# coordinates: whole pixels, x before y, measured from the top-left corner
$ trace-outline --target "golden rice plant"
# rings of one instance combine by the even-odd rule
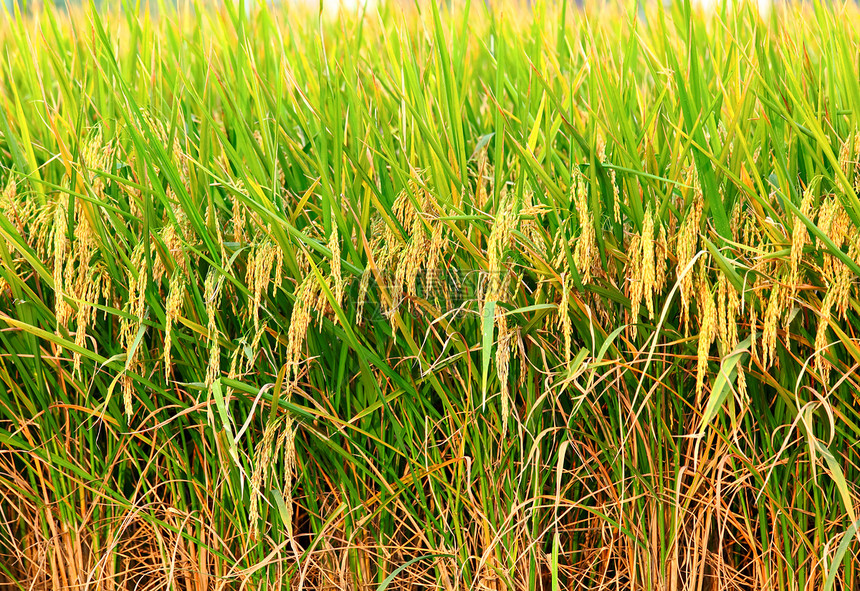
[[[596,3],[383,3],[329,12],[317,7],[196,3],[147,9],[111,3],[79,7],[9,7],[0,33],[0,388],[0,587],[14,589],[480,589],[849,590],[860,586],[858,266],[860,215],[860,102],[856,5],[782,4],[765,14],[745,3],[725,3],[711,11],[687,2],[604,6]]]

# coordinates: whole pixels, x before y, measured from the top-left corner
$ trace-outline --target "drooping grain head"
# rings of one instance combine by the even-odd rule
[[[849,181],[853,181],[854,190],[860,192],[860,131],[856,131],[843,142],[840,150],[839,159],[839,164],[842,171],[845,174]]]
[[[260,313],[263,297],[267,292],[272,280],[272,272],[278,257],[279,249],[271,241],[258,246],[251,247],[246,267],[246,285],[252,295],[248,303],[247,318],[251,320],[255,331],[259,331],[260,325]]]
[[[293,537],[293,527],[292,520],[294,512],[293,491],[293,485],[297,467],[295,438],[296,434],[296,428],[294,422],[291,417],[286,416],[275,449],[283,449],[284,462],[282,495],[285,506],[285,517],[284,521],[289,536]]]
[[[64,280],[66,260],[69,254],[67,197],[61,195],[57,201],[53,218],[53,273],[55,297],[55,315],[58,326],[66,326],[72,312],[70,304],[66,301]]]
[[[700,228],[700,224],[703,208],[703,194],[693,167],[688,172],[686,184],[693,187],[693,194],[691,207],[679,230],[676,247],[677,257],[677,271],[680,275],[688,266],[695,256],[697,251]],[[679,276],[681,303],[681,320],[685,327],[685,335],[689,330],[689,305],[694,293],[694,276],[691,268],[685,275]]]
[[[25,227],[28,223],[32,214],[31,212],[26,210],[27,200],[20,204],[17,192],[17,183],[11,174],[8,179],[5,187],[0,194],[0,215],[4,215],[9,220],[15,223],[16,228],[20,234],[25,235]]]
[[[642,237],[638,233],[632,235],[627,248],[627,259],[624,272],[625,282],[624,284],[625,294],[630,300],[630,311],[633,323],[637,319],[645,291],[643,278],[643,263],[642,256],[643,250],[641,245]]]
[[[790,268],[788,285],[790,289],[789,300],[793,301],[796,299],[801,280],[800,270],[804,247],[810,242],[806,226],[798,216],[795,220],[792,235],[792,242],[790,256]],[[805,189],[803,196],[800,209],[803,216],[810,218],[811,211],[815,196],[812,184]]]
[[[260,501],[263,496],[263,483],[268,480],[270,472],[274,451],[275,436],[277,425],[277,421],[270,421],[264,430],[262,440],[257,446],[254,461],[254,467],[250,479],[250,503],[249,514],[250,530],[249,537],[253,540],[258,540],[260,536],[260,514],[259,509]]]
[[[165,310],[166,318],[166,323],[164,335],[164,361],[165,379],[169,379],[172,365],[171,360],[172,338],[173,327],[180,315],[186,288],[186,275],[179,270],[175,270],[171,278]]]
[[[723,272],[719,272],[717,279],[717,321],[721,353],[724,355],[729,352],[730,342],[730,329],[729,324],[732,320],[729,318],[728,305],[728,280]]]
[[[697,404],[701,403],[701,397],[704,387],[705,378],[708,372],[708,365],[710,348],[718,333],[718,315],[712,292],[703,265],[698,280],[698,288],[696,296],[700,321],[700,329],[697,352],[697,371],[696,390]]]
[[[641,265],[642,282],[646,306],[648,310],[650,318],[654,319],[654,291],[657,284],[657,274],[655,258],[654,223],[652,209],[650,204],[647,209],[643,225],[640,246],[642,250]]]
[[[828,330],[831,319],[831,312],[833,304],[833,295],[832,290],[828,290],[823,300],[819,314],[819,318],[814,345],[814,359],[815,367],[825,386],[829,384],[830,364],[824,356],[828,343]]]
[[[487,183],[487,179],[491,177],[492,168],[489,163],[486,150],[482,150],[479,154],[477,159],[476,182],[476,189],[474,199],[474,206],[479,211],[484,211],[488,198]]]
[[[495,323],[498,329],[498,339],[496,353],[496,359],[497,375],[500,385],[501,409],[501,417],[503,428],[503,434],[507,429],[507,424],[510,417],[511,399],[510,399],[509,376],[510,369],[511,347],[514,333],[509,327],[507,319],[503,308],[497,306],[495,316]]]
[[[575,178],[572,190],[572,195],[580,227],[580,235],[575,245],[574,252],[574,263],[584,284],[591,283],[593,275],[600,272],[599,256],[596,241],[594,217],[588,203],[588,187],[582,174],[577,172]]]
[[[207,274],[204,284],[204,304],[208,322],[207,327],[207,338],[211,340],[215,337],[218,331],[216,320],[216,315],[220,307],[221,292],[220,288],[221,284],[214,268],[211,268]]]
[[[561,300],[558,306],[558,311],[557,315],[558,321],[558,325],[561,330],[564,344],[564,358],[565,364],[569,364],[571,360],[571,356],[573,329],[570,313],[570,294],[572,290],[572,284],[570,271],[564,271],[561,276]]]
[[[246,209],[240,200],[234,195],[232,209],[232,230],[233,240],[240,245],[247,243],[246,226]]]
[[[103,199],[106,183],[102,173],[108,169],[112,158],[113,144],[103,142],[101,129],[97,128],[86,138],[82,142],[80,154],[81,165],[85,169],[82,173],[91,187],[94,195],[97,199]]]
[[[219,377],[221,377],[221,350],[219,334],[217,333],[210,338],[208,350],[209,356],[204,382],[207,390],[211,389]]]
[[[297,288],[294,305],[289,323],[286,351],[287,376],[291,378],[297,377],[299,364],[304,357],[303,347],[312,318],[311,311],[317,300],[319,288],[316,278],[309,274]]]
[[[188,263],[186,259],[183,239],[177,231],[173,224],[169,224],[160,230],[160,235],[165,247],[165,259],[160,261],[160,264],[157,269],[159,272],[154,276],[154,280],[158,283],[167,269],[176,267],[186,274],[188,273]]]
[[[342,274],[342,267],[340,238],[337,226],[333,224],[332,232],[327,245],[331,253],[331,259],[329,280],[334,299],[336,303],[339,307],[343,305],[344,287],[344,280]]]
[[[772,285],[763,321],[764,323],[762,333],[762,363],[765,368],[769,367],[776,359],[778,330],[780,322],[780,318],[784,310],[784,304],[787,293],[782,284],[775,280]]]
[[[484,302],[505,300],[508,280],[506,261],[513,239],[513,234],[517,221],[514,211],[515,201],[512,195],[507,191],[503,191],[499,204],[499,208],[494,221],[488,241],[487,250],[489,280]]]
[[[549,208],[542,203],[534,204],[534,191],[528,186],[523,193],[523,200],[522,207],[519,214],[519,220],[521,232],[542,255],[548,258],[552,257],[553,253],[552,249],[546,249],[552,246],[545,238],[545,216],[549,212]]]

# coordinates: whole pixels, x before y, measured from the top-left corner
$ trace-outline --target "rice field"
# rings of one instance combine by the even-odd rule
[[[860,590],[860,231],[860,9],[854,4],[724,4],[707,11],[690,2],[617,5],[456,1],[441,5],[386,2],[333,13],[308,5],[107,5],[5,11],[0,33],[0,589],[59,590],[664,590]]]

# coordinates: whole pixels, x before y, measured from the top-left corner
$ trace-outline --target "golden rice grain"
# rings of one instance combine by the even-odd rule
[[[108,169],[113,148],[112,143],[103,144],[101,130],[97,129],[96,131],[82,141],[81,148],[79,155],[82,164],[87,170],[85,174],[88,182],[96,198],[103,199],[106,184],[104,179],[99,173]]]
[[[641,262],[641,280],[646,306],[649,313],[649,317],[653,319],[654,313],[653,293],[657,280],[656,274],[654,228],[654,222],[651,207],[649,206],[646,211],[642,232],[642,237],[640,241],[640,248],[642,249]]]
[[[363,322],[363,316],[369,289],[370,281],[372,274],[372,269],[369,263],[362,273],[359,285],[356,308],[356,325],[361,325]]]
[[[800,265],[803,254],[804,246],[810,242],[808,233],[804,223],[798,216],[794,222],[790,255],[790,268],[788,285],[790,289],[789,300],[793,301],[796,299],[801,279],[800,274]],[[802,215],[809,218],[815,195],[812,190],[813,185],[809,185],[805,190],[802,198],[800,210]]]
[[[703,208],[703,195],[693,168],[688,171],[687,184],[693,186],[694,194],[691,209],[681,225],[678,236],[676,248],[677,256],[677,272],[681,273],[693,259],[697,251],[700,224]],[[689,305],[694,293],[694,282],[692,270],[680,279],[681,313],[681,321],[685,327],[685,335],[689,335]]]
[[[634,321],[638,316],[639,311],[644,294],[644,283],[642,279],[643,257],[643,251],[641,245],[642,237],[638,234],[634,234],[631,239],[627,249],[628,254],[625,269],[625,288],[626,294],[631,303],[630,307],[630,311]]]
[[[443,224],[435,219],[430,225],[430,233],[429,246],[425,266],[425,291],[429,296],[434,294],[440,287],[444,287],[444,282],[439,282],[438,279],[440,273],[440,269],[443,265],[443,258],[447,251],[448,246],[448,242],[445,238],[445,229]]]
[[[217,332],[210,337],[209,344],[209,356],[205,378],[205,386],[209,389],[221,375],[221,353],[219,336]]]
[[[246,284],[251,292],[252,296],[249,306],[248,316],[252,321],[255,330],[259,330],[260,324],[259,312],[262,304],[262,298],[271,283],[272,270],[274,266],[279,249],[270,241],[252,250],[247,264],[246,277]]]
[[[296,297],[291,316],[287,339],[286,353],[287,377],[298,377],[298,366],[303,357],[303,345],[312,319],[311,310],[317,299],[318,283],[313,275],[308,275],[296,290]]]
[[[750,301],[748,306],[749,310],[750,342],[750,348],[751,358],[757,360],[759,359],[757,351],[758,332],[758,313],[756,303],[756,298],[759,292],[759,286],[760,280],[756,273],[752,283],[752,287],[749,292],[750,296]],[[763,300],[760,300],[762,306],[763,308]]]
[[[64,274],[66,259],[68,255],[69,243],[67,230],[68,216],[67,198],[62,196],[57,200],[53,223],[53,250],[54,260],[53,273],[55,296],[55,315],[58,326],[65,326],[68,322],[73,309],[65,299]]]
[[[169,379],[171,367],[172,331],[173,326],[179,317],[185,294],[185,274],[178,270],[175,270],[171,278],[168,296],[165,307],[166,321],[164,341],[164,357],[165,379]]]
[[[294,512],[293,501],[293,485],[297,464],[296,458],[295,437],[296,432],[293,420],[286,416],[276,448],[283,448],[284,462],[282,495],[285,507],[285,517],[284,522],[287,529],[288,536],[293,537],[293,529],[292,520]]]
[[[133,381],[129,373],[134,372],[140,373],[142,369],[142,363],[140,359],[143,340],[138,341],[138,335],[141,330],[145,330],[142,323],[145,311],[145,297],[147,280],[144,263],[144,253],[143,244],[139,243],[132,252],[131,259],[132,264],[128,267],[129,299],[126,306],[130,317],[123,317],[120,330],[121,342],[126,352],[126,361],[122,380],[123,398],[126,416],[130,420],[133,413],[133,396],[134,390]]]
[[[703,270],[700,274],[697,298],[700,320],[700,330],[697,353],[697,376],[696,387],[697,405],[700,400],[704,385],[704,378],[707,373],[710,348],[718,332],[718,321],[716,308],[712,294]]]
[[[153,269],[154,273],[154,282],[159,283],[164,273],[166,272],[168,264],[179,268],[182,272],[187,274],[188,270],[188,265],[184,253],[184,248],[183,239],[177,231],[173,224],[170,224],[161,229],[160,236],[165,246],[166,253],[169,257],[164,261],[159,261],[159,264]]]
[[[785,290],[780,283],[774,282],[770,294],[763,322],[764,322],[762,334],[762,364],[766,369],[776,360],[776,354],[777,334],[780,317],[784,310],[784,302]]]
[[[831,304],[836,311],[839,318],[844,319],[850,303],[850,294],[854,275],[846,264],[827,251],[823,256],[823,262],[822,275],[829,294],[831,294]],[[852,232],[852,226],[850,218],[836,196],[832,197],[823,203],[820,211],[818,225],[833,243],[837,249],[841,249],[846,242],[852,243],[856,232]]]
[[[669,248],[666,227],[661,224],[657,242],[655,248],[655,279],[653,285],[653,290],[657,295],[663,292],[667,284],[668,279],[669,257]]]
[[[266,321],[262,321],[256,329],[253,337],[251,341],[249,346],[250,352],[252,358],[256,356],[259,351],[260,344],[262,337],[265,333],[267,326],[268,325]]]
[[[727,302],[726,323],[726,342],[729,350],[733,350],[739,343],[738,328],[738,318],[741,307],[740,295],[733,285],[726,279]]]
[[[89,278],[82,293],[78,294],[79,299],[76,317],[76,326],[75,343],[78,347],[85,348],[88,328],[95,316],[94,305],[102,295],[102,285],[106,272],[101,265],[88,270]],[[80,376],[82,356],[81,352],[75,351],[73,355],[73,375]]]
[[[207,316],[207,338],[212,339],[217,332],[216,315],[220,306],[221,292],[220,288],[221,284],[217,277],[214,268],[210,268],[204,283],[204,303]]]
[[[331,252],[331,262],[329,279],[331,289],[336,303],[339,307],[343,304],[344,284],[341,267],[342,263],[341,258],[341,249],[337,226],[333,225],[332,232],[327,246]]]
[[[841,320],[845,320],[850,304],[850,298],[854,274],[846,264],[840,261],[835,266],[834,276],[831,288],[834,292],[833,297],[833,304],[837,313],[837,317]]]
[[[569,366],[571,359],[571,354],[573,330],[569,307],[570,303],[570,294],[572,289],[570,271],[564,271],[561,276],[561,290],[562,288],[561,300],[558,307],[558,325],[562,332],[564,344],[564,356],[565,364]]]
[[[545,204],[534,204],[534,193],[531,188],[527,187],[523,192],[522,206],[519,213],[520,227],[523,234],[534,246],[539,248],[544,247],[543,252],[546,256],[553,256],[545,250],[545,243],[542,219],[550,210]]]
[[[825,358],[823,353],[828,344],[827,332],[831,319],[831,313],[833,302],[832,290],[828,290],[822,303],[819,315],[819,322],[817,327],[814,345],[814,364],[824,384],[828,384],[830,369],[830,364]]]
[[[486,189],[486,180],[489,167],[490,168],[487,155],[486,150],[482,150],[479,154],[477,160],[476,187],[474,202],[475,206],[479,211],[483,211],[488,199],[488,193]]]
[[[8,220],[13,221],[19,234],[28,238],[25,227],[29,220],[31,213],[27,208],[27,204],[30,200],[24,200],[23,203],[19,203],[17,192],[17,184],[11,174],[10,174],[5,187],[0,194],[0,214],[3,214]]]
[[[729,325],[732,321],[729,317],[728,310],[728,281],[724,273],[719,273],[717,280],[717,307],[718,331],[722,353],[725,354],[730,350]]]
[[[741,199],[738,199],[735,203],[732,209],[730,227],[733,239],[737,243],[740,239],[742,228],[742,222],[744,218],[743,213],[743,203]]]
[[[270,421],[265,428],[262,441],[258,444],[254,460],[254,468],[250,480],[250,501],[249,516],[250,528],[249,535],[252,540],[258,540],[260,535],[259,525],[260,521],[259,505],[262,494],[262,486],[268,475],[273,453],[273,444],[275,440],[275,432],[277,424],[275,421]]]
[[[498,340],[496,352],[496,359],[497,375],[500,384],[501,406],[502,423],[503,433],[507,431],[507,424],[510,417],[510,402],[509,375],[511,351],[511,346],[514,333],[510,329],[503,309],[496,307],[495,322],[498,329]]]
[[[207,338],[209,345],[209,357],[205,380],[208,389],[220,375],[221,355],[220,351],[219,332],[216,320],[216,315],[220,306],[221,292],[221,281],[217,278],[215,269],[210,269],[204,283],[204,302],[207,315]]]
[[[591,283],[594,267],[599,267],[597,246],[593,215],[588,205],[588,189],[584,177],[577,172],[572,189],[572,195],[580,227],[580,236],[576,242],[573,255],[575,264],[583,284]]]
[[[855,191],[860,191],[860,160],[860,130],[849,136],[843,143],[840,150],[839,159],[839,164],[841,169],[848,179],[853,181]]]
[[[240,380],[244,375],[243,366],[243,362],[246,358],[243,347],[235,347],[232,354],[227,376],[228,380]],[[233,389],[228,386],[225,391],[225,404],[229,405],[231,399],[233,394]],[[250,365],[250,360],[247,364]]]
[[[247,242],[246,229],[245,231],[246,219],[246,210],[238,197],[234,195],[233,199],[232,212],[232,219],[231,223],[232,227],[233,240],[241,246]]]
[[[442,257],[447,248],[444,225],[439,219],[440,210],[430,194],[420,184],[416,172],[415,177],[409,180],[407,187],[397,196],[391,210],[403,231],[375,220],[373,234],[382,237],[372,243],[373,254],[381,271],[385,273],[393,269],[393,281],[389,288],[392,298],[392,310],[402,299],[404,294],[414,297],[418,296],[418,276],[423,271],[427,281],[433,281],[442,263]]]
[[[516,226],[517,219],[514,213],[514,199],[507,191],[503,191],[498,211],[489,236],[487,249],[489,281],[488,287],[483,302],[504,300],[507,286],[507,278],[505,262],[508,251],[513,241],[513,232]]]
[[[281,288],[283,284],[284,272],[284,252],[280,245],[275,245],[275,254],[274,265],[275,273],[274,284],[275,288]]]

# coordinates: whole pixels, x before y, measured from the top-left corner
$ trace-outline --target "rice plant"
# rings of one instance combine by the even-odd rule
[[[568,589],[763,590],[860,589],[860,351],[858,293],[860,234],[860,10],[853,4],[785,4],[761,14],[753,4],[726,4],[709,13],[689,4],[464,3],[387,3],[334,13],[303,5],[183,4],[9,7],[0,28],[0,585],[10,589],[336,589],[553,590]]]

